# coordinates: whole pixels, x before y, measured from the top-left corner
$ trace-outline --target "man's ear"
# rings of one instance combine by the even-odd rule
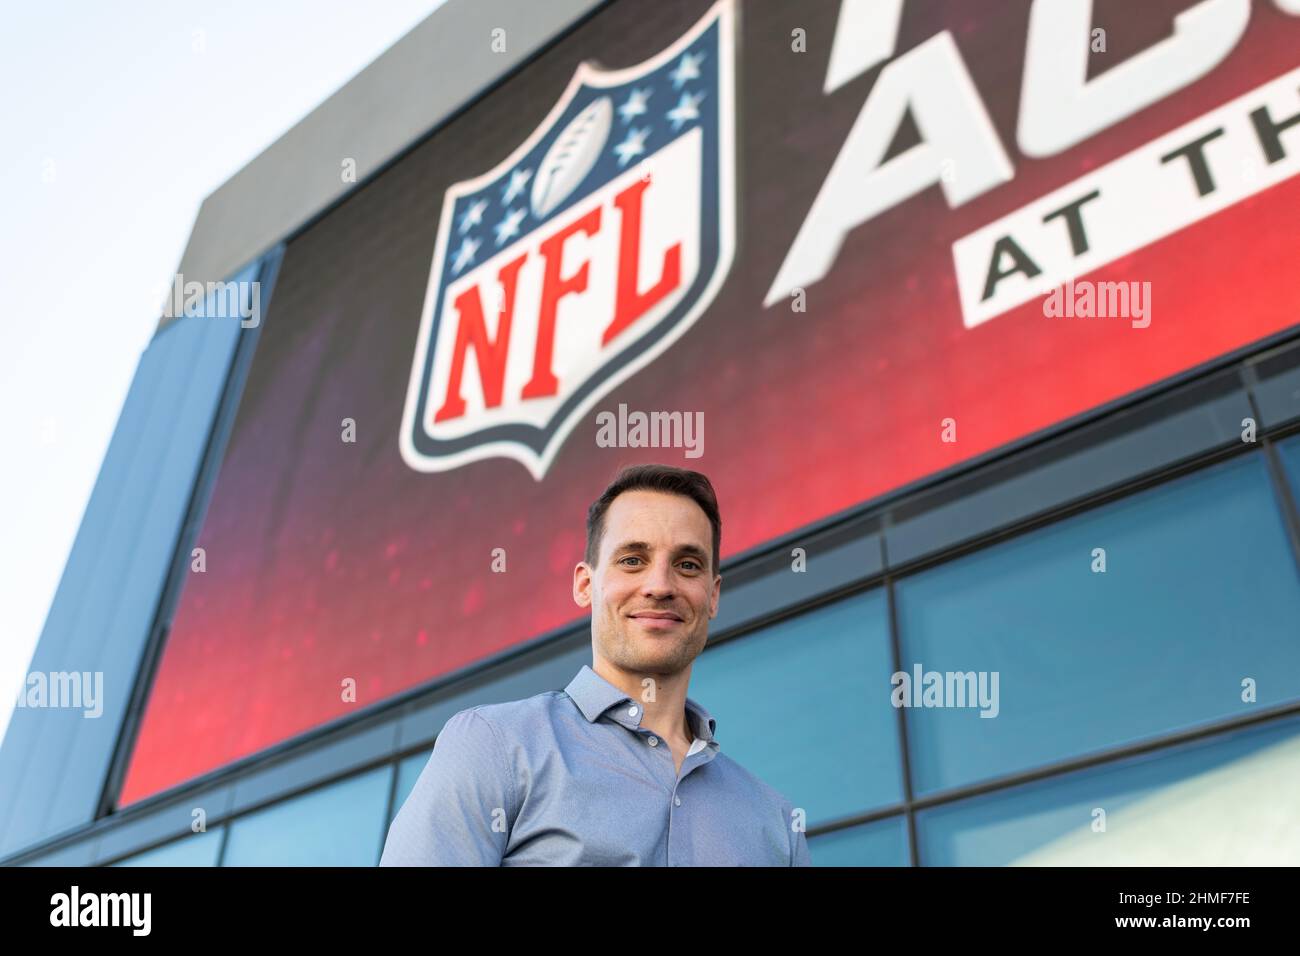
[[[710,619],[715,618],[717,613],[720,599],[721,575],[716,575],[713,586],[711,597]]]
[[[584,562],[579,562],[574,568],[573,589],[573,599],[578,606],[585,608],[591,606],[592,569]]]

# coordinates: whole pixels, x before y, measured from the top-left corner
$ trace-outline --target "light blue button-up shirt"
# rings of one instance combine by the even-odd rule
[[[389,829],[380,865],[554,865],[811,866],[802,819],[788,799],[721,752],[714,735],[716,721],[694,699],[686,698],[686,713],[696,740],[678,772],[670,746],[640,723],[644,712],[640,704],[585,664],[563,692],[551,691],[513,702],[474,706],[448,719],[422,772]]]

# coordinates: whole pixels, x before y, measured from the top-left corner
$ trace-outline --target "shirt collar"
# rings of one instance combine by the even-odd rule
[[[595,672],[590,665],[584,665],[564,690],[590,723],[594,723],[610,708],[624,701],[632,701],[630,695]],[[702,737],[706,742],[713,743],[716,721],[703,706],[688,696],[685,703],[692,722],[691,730],[696,738]],[[612,716],[617,721],[633,727],[639,726],[641,714],[631,717],[624,710]]]

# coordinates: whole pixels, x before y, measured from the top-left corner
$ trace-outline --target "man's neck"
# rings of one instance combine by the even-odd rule
[[[640,675],[618,672],[618,678],[602,673],[593,666],[593,670],[608,681],[626,691],[633,700],[639,702],[646,713],[659,713],[663,707],[670,707],[673,702],[672,698],[677,691],[676,687],[670,689],[661,681],[656,688],[658,704],[645,701],[629,689],[629,686],[636,688],[642,684]],[[685,692],[680,695],[681,703],[682,735],[689,745],[695,738],[689,712],[685,708]],[[657,718],[654,722],[660,735],[668,738],[671,732],[675,732],[676,728],[661,726]],[[611,673],[616,672],[616,668],[610,667]]]

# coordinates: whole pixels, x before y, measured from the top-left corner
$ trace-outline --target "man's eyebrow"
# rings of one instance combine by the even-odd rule
[[[616,553],[620,551],[629,550],[649,550],[650,547],[648,543],[643,541],[625,541],[616,545],[614,549]]]
[[[708,555],[704,549],[694,544],[684,544],[674,549],[677,555],[689,555],[707,561]],[[626,541],[617,545],[614,549],[615,554],[624,551],[646,551],[651,550],[649,543],[642,541]]]
[[[707,564],[708,554],[702,547],[691,544],[681,546],[677,549],[677,553],[681,555],[689,555],[697,557]]]

